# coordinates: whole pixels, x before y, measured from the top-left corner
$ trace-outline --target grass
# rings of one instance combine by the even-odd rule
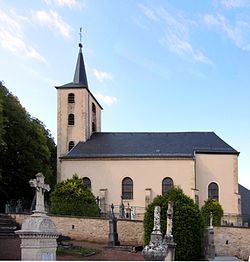
[[[70,254],[75,255],[88,256],[93,255],[99,252],[96,249],[92,248],[86,248],[75,246],[66,248],[58,246],[57,251],[57,255],[64,254]]]

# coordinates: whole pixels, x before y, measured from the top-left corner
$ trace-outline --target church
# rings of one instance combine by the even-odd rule
[[[227,223],[227,216],[234,217],[234,224],[240,224],[241,205],[238,190],[238,160],[239,152],[230,146],[213,132],[101,132],[101,112],[103,108],[92,93],[88,84],[81,44],[79,44],[79,51],[73,81],[64,85],[56,87],[57,91],[57,154],[58,158],[57,169],[57,182],[61,181],[71,177],[75,174],[82,178],[85,186],[90,188],[92,192],[99,201],[101,212],[106,213],[112,203],[118,207],[122,200],[124,205],[133,209],[136,218],[141,218],[148,204],[158,195],[164,194],[171,186],[178,186],[201,207],[207,199],[211,197],[218,200],[224,209],[224,222]]]

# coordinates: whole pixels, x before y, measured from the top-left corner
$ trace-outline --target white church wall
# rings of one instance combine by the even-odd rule
[[[196,171],[197,187],[199,194],[199,202],[201,207],[204,203],[204,202],[208,197],[208,185],[212,182],[218,183],[219,188],[219,201],[224,209],[224,213],[229,213],[238,214],[238,179],[237,156],[235,155],[211,154],[196,154]]]
[[[143,159],[131,160],[133,159],[113,160],[112,159],[106,160],[99,159],[97,160],[84,160],[64,160],[62,163],[62,180],[72,177],[73,174],[78,174],[79,177],[86,177],[90,178],[92,185],[92,191],[96,196],[99,195],[100,189],[107,189],[107,196],[106,203],[109,204],[113,203],[118,205],[121,201],[120,197],[122,192],[121,184],[123,178],[128,177],[132,178],[134,187],[133,189],[134,195],[133,200],[127,200],[131,206],[137,206],[144,207],[146,194],[145,189],[151,189],[152,200],[156,195],[161,195],[162,191],[162,180],[166,177],[170,177],[173,179],[174,185],[178,185],[183,189],[184,193],[188,195],[194,199],[193,189],[195,188],[194,167],[194,159],[163,159],[161,160]]]

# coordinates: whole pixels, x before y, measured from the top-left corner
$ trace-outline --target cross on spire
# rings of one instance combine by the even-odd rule
[[[34,213],[38,213],[45,214],[44,199],[44,195],[45,191],[50,191],[50,186],[44,182],[44,177],[42,173],[38,173],[37,175],[36,173],[36,179],[33,179],[29,180],[29,183],[31,187],[35,187],[36,191],[36,204]]]
[[[79,34],[80,38],[79,47],[82,48],[82,27],[80,27],[80,30]]]

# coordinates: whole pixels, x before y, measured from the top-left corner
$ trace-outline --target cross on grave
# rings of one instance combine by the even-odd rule
[[[50,191],[50,186],[44,182],[44,177],[42,173],[38,173],[37,175],[36,173],[36,179],[31,179],[29,182],[29,183],[31,187],[35,187],[36,191],[36,204],[34,213],[40,213],[45,214],[44,199],[44,195],[45,191]]]
[[[173,204],[170,200],[168,203],[167,216],[167,225],[166,236],[171,238],[173,237],[172,233],[173,221]]]
[[[209,219],[209,228],[211,228],[212,230],[213,226],[213,214],[214,213],[210,212]]]

